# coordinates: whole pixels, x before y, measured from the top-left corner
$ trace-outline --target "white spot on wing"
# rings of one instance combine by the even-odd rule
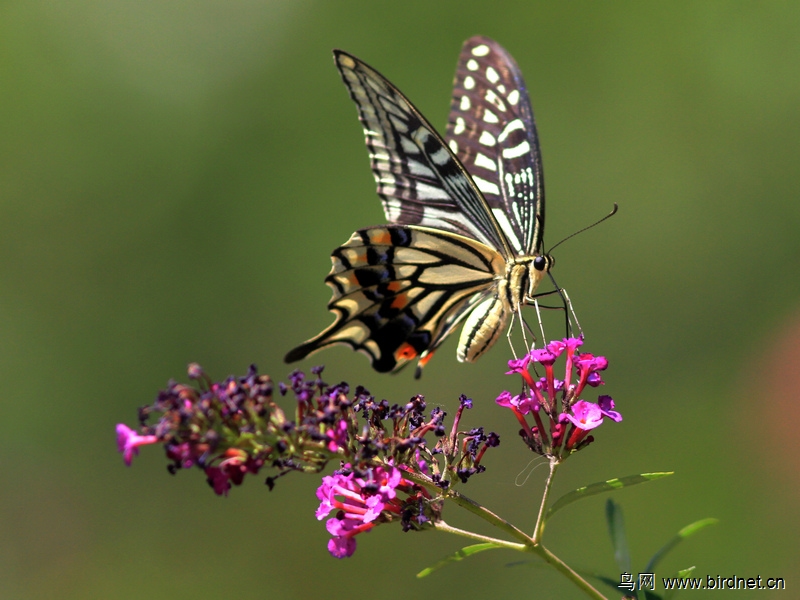
[[[408,160],[408,167],[411,173],[414,175],[427,177],[432,179],[435,178],[435,175],[431,169],[427,166],[415,160]]]
[[[418,154],[420,150],[416,144],[410,139],[404,136],[399,136],[402,150],[407,154]]]
[[[497,170],[497,166],[495,162],[491,159],[482,153],[477,153],[474,162],[475,166],[483,168],[494,172]]]
[[[497,142],[492,134],[485,130],[481,134],[479,141],[482,145],[487,146],[494,146]]]
[[[486,74],[487,78],[490,82],[494,84],[499,81],[499,76],[497,72],[493,67],[489,66],[486,70]]]
[[[391,222],[396,222],[399,218],[402,210],[402,206],[400,201],[391,197],[389,200],[384,201],[384,211],[388,221]]]
[[[485,44],[481,44],[472,49],[471,53],[475,56],[481,57],[486,56],[490,52],[490,48]]]
[[[398,131],[404,133],[408,131],[407,123],[393,115],[389,115],[389,118],[394,128]]]
[[[515,89],[509,93],[507,97],[508,101],[512,106],[516,106],[519,100],[520,96],[519,91]]]
[[[454,140],[449,140],[448,144],[451,150],[454,154],[458,154],[458,143]]]
[[[505,176],[505,181],[509,194],[509,196],[513,197],[514,193],[513,177],[511,173],[506,173]]]
[[[450,155],[445,147],[441,147],[441,148],[431,155],[431,159],[435,164],[440,166],[444,165],[448,163],[450,159]]]
[[[475,71],[477,70],[479,66],[477,61],[473,59],[471,59],[467,61],[466,65],[467,69],[471,71]]]
[[[473,77],[471,76],[467,76],[464,81],[464,85],[465,89],[469,90],[473,89],[475,85],[475,81]]]
[[[416,183],[416,189],[421,199],[441,200],[450,199],[449,195],[444,189],[418,181]]]
[[[485,95],[485,99],[489,102],[497,107],[501,111],[505,111],[506,109],[505,105],[501,99],[495,94],[493,90],[488,90]]]
[[[431,135],[428,129],[424,127],[419,127],[416,131],[412,133],[412,137],[419,143],[423,145],[425,144]]]
[[[483,120],[487,123],[498,123],[499,121],[498,117],[491,111],[487,109],[484,111]]]
[[[465,122],[463,118],[461,117],[457,117],[453,133],[456,135],[459,135],[464,132],[465,128]]]
[[[504,84],[499,84],[498,86],[497,84],[497,89],[500,93],[504,94],[506,93],[506,89]]]
[[[525,155],[530,152],[530,146],[527,140],[526,140],[516,146],[511,148],[507,148],[502,151],[503,158],[514,158]]]
[[[521,119],[514,119],[507,124],[501,133],[498,137],[499,142],[503,143],[510,133],[516,130],[520,129],[524,130],[524,124]]]
[[[494,183],[473,175],[472,178],[476,185],[480,191],[486,194],[500,195],[500,191],[497,185]]]
[[[465,95],[461,97],[460,104],[459,106],[460,110],[465,111],[469,110],[471,107],[471,102],[469,96]]]

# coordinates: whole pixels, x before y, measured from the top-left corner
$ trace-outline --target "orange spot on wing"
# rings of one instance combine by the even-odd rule
[[[394,355],[396,360],[408,360],[412,359],[417,356],[417,352],[412,345],[405,341],[397,350]]]
[[[392,302],[391,307],[395,309],[403,309],[408,303],[408,294],[403,293],[397,295]]]
[[[372,230],[369,234],[370,240],[373,244],[380,245],[391,245],[391,236],[388,230],[383,229],[381,230]]]
[[[386,286],[387,290],[391,292],[395,292],[400,290],[402,286],[401,282],[397,281],[390,281]]]

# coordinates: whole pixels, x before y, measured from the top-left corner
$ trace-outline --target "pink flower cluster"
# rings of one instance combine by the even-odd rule
[[[521,434],[531,448],[539,454],[550,456],[560,455],[562,450],[568,453],[582,448],[594,439],[587,433],[600,425],[605,416],[617,422],[622,420],[621,415],[615,411],[613,399],[606,395],[599,396],[597,403],[588,402],[579,398],[587,386],[596,387],[604,384],[600,372],[607,368],[608,362],[605,357],[577,351],[584,341],[578,338],[565,338],[564,340],[550,342],[545,348],[533,350],[522,358],[509,361],[509,373],[522,375],[523,385],[522,392],[516,396],[505,390],[496,400],[499,405],[511,409],[522,427]],[[553,365],[563,353],[566,362],[564,379],[556,379]],[[537,366],[544,370],[544,375],[535,378],[528,369],[532,366],[536,374]],[[535,424],[528,424],[527,415],[532,415]]]
[[[403,478],[401,470],[392,466],[385,467],[379,466],[370,468],[359,474],[347,463],[343,469],[330,476],[325,476],[316,494],[320,501],[316,514],[317,519],[321,520],[335,510],[337,515],[328,520],[326,526],[329,533],[333,536],[328,543],[328,550],[335,558],[344,558],[352,555],[356,548],[355,535],[369,530],[379,523],[399,519],[404,514],[404,505],[409,501],[398,498],[398,490],[415,497],[421,494],[427,494],[424,489]]]

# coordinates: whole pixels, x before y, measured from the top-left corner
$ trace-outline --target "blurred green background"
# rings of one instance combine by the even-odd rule
[[[327,310],[329,253],[357,228],[383,222],[356,113],[332,63],[330,49],[341,46],[379,69],[443,130],[456,60],[462,41],[478,32],[496,38],[514,55],[525,75],[537,117],[546,171],[549,245],[620,205],[618,216],[557,249],[556,279],[569,290],[588,338],[585,349],[608,356],[607,385],[626,421],[601,428],[596,443],[561,470],[555,494],[598,480],[652,470],[676,470],[675,477],[613,495],[623,505],[637,567],[679,528],[702,517],[719,517],[721,523],[684,543],[657,574],[696,564],[698,575],[786,577],[789,598],[798,584],[800,540],[796,383],[800,369],[800,168],[800,4],[742,2],[345,2],[225,0],[29,1],[0,4],[0,367],[5,390],[0,431],[0,597],[5,598],[328,598],[417,596],[579,598],[579,593],[549,568],[508,565],[522,557],[505,551],[485,553],[418,582],[413,574],[464,544],[442,533],[404,534],[389,526],[359,537],[356,556],[341,562],[327,555],[325,525],[314,520],[316,477],[287,476],[272,493],[255,477],[226,498],[215,497],[198,471],[169,476],[160,449],[149,448],[126,470],[114,446],[114,423],[136,423],[136,409],[196,360],[215,378],[244,373],[251,361],[278,379],[289,373],[282,354],[332,322]],[[302,364],[325,363],[327,380],[362,383],[378,396],[401,402],[416,392],[452,412],[462,391],[477,401],[466,422],[498,431],[504,443],[486,458],[487,471],[463,491],[529,530],[544,477],[518,442],[516,422],[492,403],[505,386],[503,344],[475,365],[458,365],[449,341],[430,364],[422,380],[373,373],[364,357],[337,347]],[[616,573],[599,496],[566,509],[548,526],[546,542],[572,566]],[[446,516],[453,525],[476,525],[452,507]]]

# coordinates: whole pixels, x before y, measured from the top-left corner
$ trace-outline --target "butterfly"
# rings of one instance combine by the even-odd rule
[[[284,360],[291,363],[332,344],[344,344],[367,355],[378,372],[396,371],[417,357],[416,378],[441,343],[463,323],[456,354],[460,362],[473,362],[490,348],[525,304],[532,302],[538,285],[555,262],[542,248],[545,210],[542,163],[535,121],[523,77],[513,58],[496,41],[478,35],[465,42],[460,53],[447,128],[444,139],[397,87],[361,60],[341,50],[334,50],[334,61],[358,109],[373,172],[389,225],[361,228],[332,253],[332,268],[325,281],[334,294],[327,307],[337,316],[335,322],[318,335],[290,351]]]

